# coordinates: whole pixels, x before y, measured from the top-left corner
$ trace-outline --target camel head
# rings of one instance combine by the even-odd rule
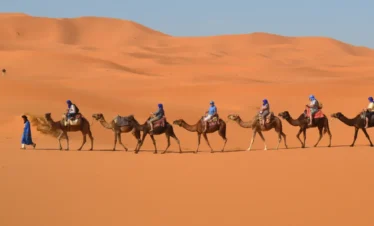
[[[174,120],[173,123],[175,125],[177,125],[181,127],[183,125],[184,121],[183,119],[177,119],[179,120]]]
[[[96,113],[98,114],[93,114],[92,116],[95,120],[99,120],[104,118],[102,113]]]
[[[229,121],[230,120],[236,121],[240,119],[239,115],[237,114],[229,114],[228,117]]]
[[[282,119],[286,119],[286,120],[291,118],[291,117],[288,111],[283,111],[285,112],[280,112],[278,115],[278,116],[284,118]]]
[[[336,113],[331,114],[332,119],[333,118],[337,118],[338,119],[342,116],[344,115],[340,112],[338,112]]]

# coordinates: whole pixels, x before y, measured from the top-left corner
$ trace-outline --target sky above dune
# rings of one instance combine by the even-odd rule
[[[275,0],[269,1],[235,0],[230,1],[216,0],[206,0],[202,1],[194,0],[184,1],[162,0],[155,1],[147,0],[130,1],[126,0],[115,0],[97,1],[81,0],[77,1],[71,0],[60,1],[52,0],[14,1],[7,0],[1,2],[1,12],[21,12],[34,16],[63,17],[95,16],[121,18],[135,21],[156,30],[175,36],[203,36],[259,32],[266,32],[289,36],[327,36],[356,45],[374,48],[374,32],[371,28],[370,22],[374,20],[373,8],[374,10],[374,1],[362,0],[351,1],[345,0],[320,0],[308,1],[286,0],[281,1]]]

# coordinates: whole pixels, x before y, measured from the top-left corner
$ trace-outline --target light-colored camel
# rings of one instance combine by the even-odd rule
[[[196,153],[198,152],[200,143],[201,136],[202,134],[204,138],[210,148],[212,153],[214,152],[209,142],[207,137],[207,133],[213,133],[218,131],[219,135],[221,136],[224,141],[223,147],[222,147],[221,151],[223,152],[227,141],[226,134],[226,123],[221,119],[217,120],[216,122],[212,121],[208,121],[208,126],[205,132],[204,131],[205,125],[204,127],[204,122],[200,119],[196,124],[192,125],[187,124],[183,119],[178,119],[173,122],[173,124],[177,125],[191,132],[196,132],[198,137],[198,144],[197,148],[195,152]]]
[[[131,132],[131,133],[135,138],[138,141],[135,150],[137,149],[138,145],[140,145],[141,141],[140,136],[140,131],[135,129],[133,126],[131,126],[129,122],[125,125],[119,125],[121,124],[115,122],[115,118],[109,122],[106,121],[102,113],[97,113],[92,115],[92,117],[96,120],[100,122],[100,123],[104,128],[112,130],[114,133],[114,144],[113,151],[115,151],[117,142],[117,138],[119,143],[125,150],[126,151],[128,151],[128,148],[122,143],[121,134]],[[125,116],[126,120],[131,120],[134,118],[132,114],[127,117],[126,118]]]
[[[272,130],[270,129],[275,129],[275,130],[278,134],[278,144],[276,148],[277,151],[278,149],[283,136],[284,139],[285,147],[288,148],[286,141],[286,135],[283,133],[282,128],[282,124],[281,120],[277,117],[273,115],[271,116],[272,118],[269,123],[266,123],[262,126],[258,116],[258,115],[254,117],[252,121],[245,122],[243,121],[242,120],[238,114],[230,114],[227,119],[237,122],[241,127],[246,128],[252,128],[252,137],[250,145],[248,149],[246,150],[250,151],[254,142],[255,137],[257,133],[259,134],[264,143],[264,150],[267,150],[267,147],[264,136],[263,136],[262,132]]]
[[[81,131],[83,136],[83,140],[82,144],[78,150],[81,150],[84,145],[86,142],[86,136],[88,135],[91,141],[91,148],[88,150],[93,150],[93,138],[92,133],[90,129],[90,125],[87,119],[83,117],[81,117],[81,123],[78,125],[73,125],[65,126],[64,123],[65,118],[59,121],[53,121],[52,116],[51,118],[51,113],[47,113],[46,112],[45,117],[50,126],[56,129],[60,129],[61,133],[58,137],[59,145],[59,149],[62,150],[61,140],[62,136],[66,137],[67,143],[67,148],[64,150],[69,150],[69,139],[67,133],[70,132],[76,132]]]

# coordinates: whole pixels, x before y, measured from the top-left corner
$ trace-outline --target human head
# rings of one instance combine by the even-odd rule
[[[161,110],[163,107],[164,106],[160,103],[159,102],[158,106]]]
[[[372,98],[371,96],[368,98],[369,102],[374,102],[373,96]]]
[[[28,119],[26,115],[22,115],[22,117],[25,123]]]
[[[268,100],[267,99],[263,99],[263,105],[268,104]]]
[[[314,100],[315,100],[315,99],[314,95],[310,95],[309,98],[309,100],[312,100],[310,101]]]
[[[214,106],[214,101],[210,101],[210,105]]]
[[[68,106],[72,105],[72,102],[69,100],[68,100],[65,102],[69,105]]]

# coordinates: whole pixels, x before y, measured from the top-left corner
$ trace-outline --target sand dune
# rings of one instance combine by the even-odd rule
[[[106,151],[113,147],[114,134],[90,118],[93,113],[103,113],[108,121],[117,115],[134,114],[139,122],[144,122],[151,111],[155,111],[158,103],[163,102],[169,122],[181,118],[193,125],[207,109],[210,100],[216,101],[220,116],[225,119],[229,113],[239,113],[244,120],[251,120],[264,98],[268,98],[275,113],[287,110],[295,117],[301,114],[310,94],[314,94],[324,105],[323,111],[328,115],[339,110],[351,118],[367,105],[367,97],[373,95],[374,49],[356,46],[326,37],[289,37],[260,32],[248,34],[205,37],[174,37],[130,21],[109,18],[87,17],[60,19],[34,17],[20,13],[2,13],[0,17],[0,68],[7,68],[7,76],[0,76],[0,177],[2,181],[0,188],[0,225],[57,225],[187,225],[301,225],[306,226],[313,225],[372,225],[373,185],[369,179],[374,171],[372,164],[374,153],[363,133],[359,133],[355,148],[347,147],[353,140],[354,129],[329,117],[333,139],[331,148],[327,148],[327,137],[323,138],[318,148],[301,149],[296,136],[299,129],[282,120],[290,149],[285,150],[282,142],[279,150],[262,151],[264,143],[257,136],[253,152],[246,152],[252,132],[231,122],[227,124],[227,153],[211,155],[206,144],[202,139],[200,155],[190,154],[197,146],[197,135],[175,126],[174,130],[179,138],[185,154],[177,155],[177,144],[171,139],[170,155],[152,155],[153,145],[148,136],[139,155],[132,154],[137,141],[129,133],[121,135],[123,142],[131,150],[126,153],[117,145],[118,152]],[[18,149],[23,125],[20,116],[24,113],[40,115],[50,112],[56,121],[65,110],[67,98],[77,103],[82,112],[90,121],[95,140],[93,152],[76,152],[82,140],[80,133],[69,133],[71,152],[59,152],[56,139],[39,133],[33,128],[33,137],[38,146],[36,151],[22,151]],[[273,149],[277,143],[276,132],[270,131],[264,133],[268,148]],[[217,152],[222,146],[222,139],[215,133],[208,136],[212,146]],[[315,128],[307,131],[307,146],[311,148],[319,135]],[[158,150],[163,150],[167,141],[163,135],[156,137]]]

